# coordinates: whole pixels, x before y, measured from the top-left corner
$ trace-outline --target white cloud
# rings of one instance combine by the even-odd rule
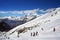
[[[0,11],[0,14],[8,14],[6,13],[10,14],[8,13],[15,14],[22,14],[24,12],[22,11]]]
[[[35,9],[33,10],[26,10],[25,9],[24,14],[29,14],[27,15],[32,14],[37,14],[37,11],[39,11],[39,9]]]
[[[47,11],[42,9],[38,11],[41,11],[39,12],[45,13]]]
[[[9,12],[1,11],[0,12],[0,13],[4,14]]]
[[[15,14],[20,14],[31,15],[39,15],[37,14],[38,10],[40,12],[46,12],[43,10],[39,10],[39,7],[38,9],[28,10],[16,11],[0,11],[0,14],[10,14],[8,13]]]
[[[0,14],[4,14],[8,13],[9,15],[9,13],[14,14],[29,14],[27,15],[32,14],[36,14],[37,11],[39,11],[39,9],[35,9],[33,10],[28,10],[16,11],[0,11]]]
[[[8,11],[8,13],[15,14],[23,14],[23,11]]]

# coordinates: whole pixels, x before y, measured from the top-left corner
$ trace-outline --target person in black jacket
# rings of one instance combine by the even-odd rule
[[[53,32],[57,31],[55,30],[57,29],[53,28]]]

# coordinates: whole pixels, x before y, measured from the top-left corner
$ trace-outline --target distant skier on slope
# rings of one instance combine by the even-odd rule
[[[36,37],[38,34],[38,32],[36,32]]]
[[[45,29],[41,28],[42,31]]]
[[[32,37],[32,32],[31,35]]]
[[[33,36],[35,36],[35,32],[33,32]]]
[[[57,29],[53,28],[53,32],[57,31],[55,30]]]
[[[19,33],[18,31],[17,37],[19,37]]]

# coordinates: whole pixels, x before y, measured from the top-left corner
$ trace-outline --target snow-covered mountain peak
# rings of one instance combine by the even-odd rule
[[[57,10],[57,12],[60,11],[60,7],[56,8],[53,8],[45,10],[46,13],[56,12]]]

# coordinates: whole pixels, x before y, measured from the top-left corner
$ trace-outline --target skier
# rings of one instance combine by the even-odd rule
[[[19,31],[17,34],[17,37],[19,37]]]
[[[38,35],[38,32],[36,32],[36,35]]]
[[[42,31],[45,29],[41,28]]]
[[[53,28],[53,32],[57,31],[55,30],[57,29]]]
[[[33,32],[33,36],[35,36],[35,32]]]
[[[31,35],[32,37],[32,32]]]

